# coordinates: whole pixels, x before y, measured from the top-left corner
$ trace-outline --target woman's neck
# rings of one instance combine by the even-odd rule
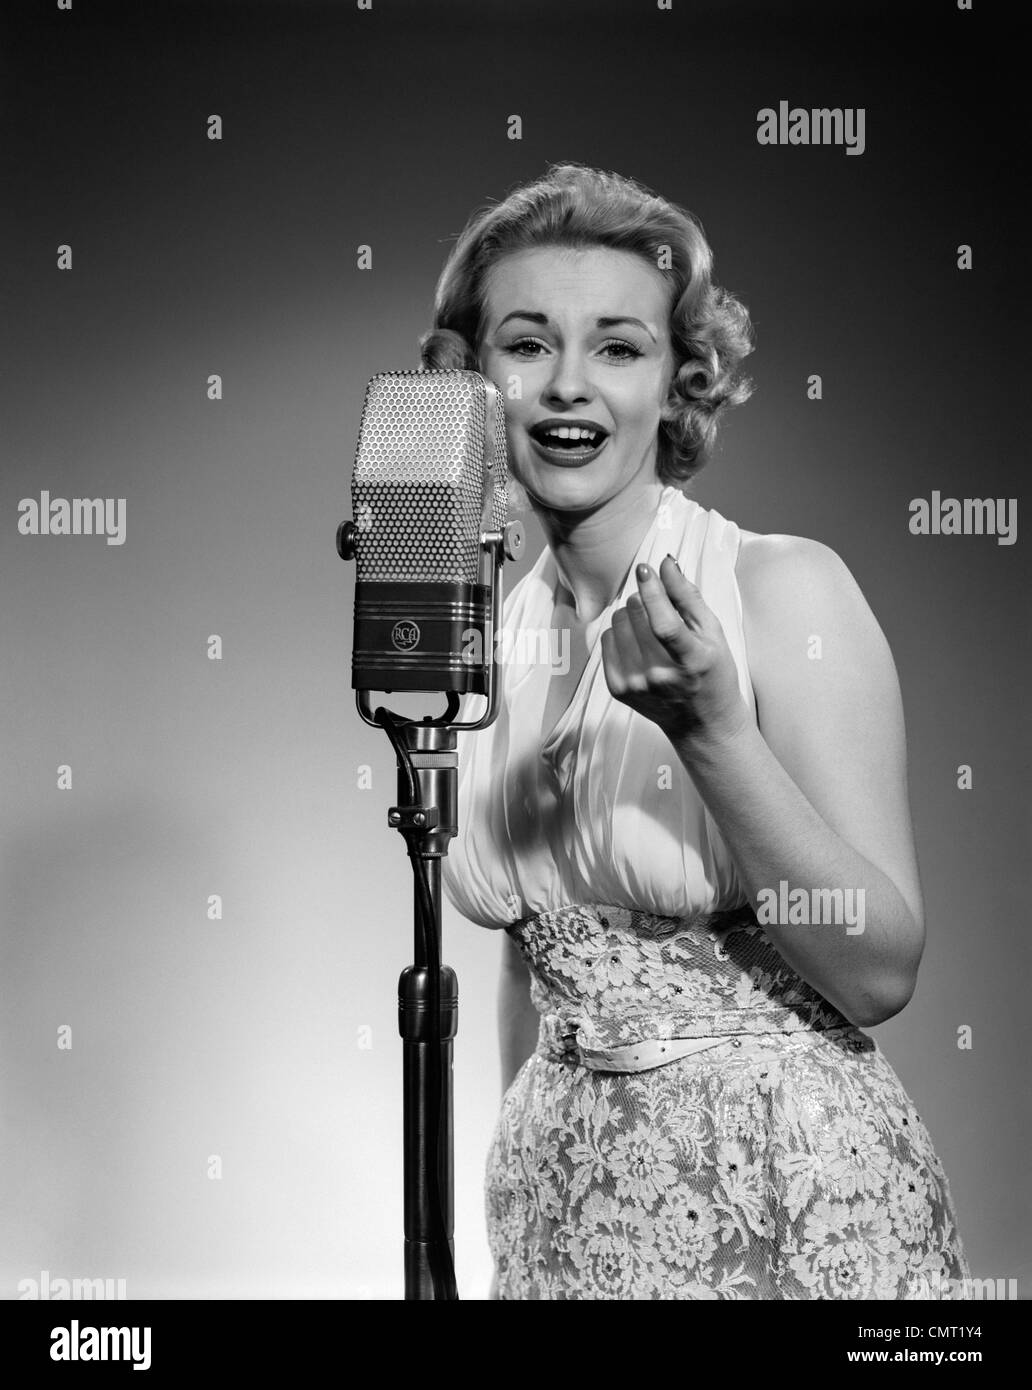
[[[627,488],[590,512],[574,513],[534,507],[557,565],[561,583],[570,593],[578,620],[587,624],[597,618],[619,595],[629,568],[656,514],[665,485],[654,479],[642,486]]]

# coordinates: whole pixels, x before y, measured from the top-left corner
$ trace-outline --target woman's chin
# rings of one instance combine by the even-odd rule
[[[516,492],[526,497],[529,505],[557,511],[583,511],[593,508],[601,500],[599,478],[588,469],[566,468],[558,466],[550,469],[535,469],[533,476],[523,480],[516,480]]]

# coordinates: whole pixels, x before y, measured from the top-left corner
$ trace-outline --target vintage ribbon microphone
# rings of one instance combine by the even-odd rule
[[[457,828],[457,731],[484,729],[498,716],[501,682],[495,640],[502,618],[501,564],[523,554],[523,524],[507,520],[508,481],[503,403],[495,386],[474,370],[381,372],[368,384],[350,493],[354,519],[340,523],[337,534],[338,553],[356,564],[352,682],[361,719],[387,732],[398,760],[398,804],[388,810],[388,823],[404,836],[414,875],[414,964],[403,971],[398,985],[399,1025],[403,1048],[405,1299],[455,1300],[452,1054],[457,1025],[456,974],[441,963],[441,861]],[[446,692],[446,710],[415,721],[368,702],[372,690]],[[462,693],[485,695],[486,710],[476,722],[456,722]]]

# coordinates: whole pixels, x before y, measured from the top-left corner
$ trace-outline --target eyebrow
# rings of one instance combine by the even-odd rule
[[[628,316],[617,316],[613,317],[599,317],[596,321],[597,328],[606,328],[625,323],[634,325],[644,330],[653,340],[657,341],[655,335],[644,322],[636,318]],[[549,321],[548,316],[542,313],[528,310],[515,310],[506,315],[498,324],[498,330],[510,320],[516,318],[523,318],[542,325],[548,325]]]

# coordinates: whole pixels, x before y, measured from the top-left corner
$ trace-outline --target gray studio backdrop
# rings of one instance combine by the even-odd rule
[[[698,212],[717,254],[717,276],[749,305],[757,328],[756,397],[730,421],[694,495],[751,530],[815,536],[844,556],[888,635],[902,679],[929,941],[916,997],[902,1015],[873,1031],[914,1098],[944,1160],[976,1275],[1026,1279],[1027,1027],[1026,815],[1027,547],[984,536],[913,536],[907,527],[913,498],[1017,496],[1018,326],[1011,312],[1005,157],[954,104],[957,72],[1002,37],[984,7],[963,33],[949,7],[925,8],[909,30],[876,5],[859,20],[815,6],[588,4],[376,3],[371,13],[343,5],[78,6],[69,14],[5,5],[3,53],[5,355],[0,523],[3,803],[0,812],[0,1295],[12,1298],[41,1278],[125,1278],[129,1297],[398,1296],[401,1290],[401,1110],[395,984],[410,956],[411,884],[401,838],[385,826],[396,780],[388,740],[359,722],[349,684],[353,571],[335,556],[366,379],[380,369],[413,366],[443,255],[472,208],[562,158],[617,168]],[[501,937],[464,923],[447,905],[443,943],[461,983],[456,1072],[457,1263],[463,1296],[484,1296],[489,1275],[480,1186],[500,1094],[493,1002]],[[757,143],[757,110],[780,101],[866,109],[866,149],[769,147]],[[19,535],[19,502],[50,496],[125,499],[125,537]],[[510,585],[534,562],[543,538],[532,522],[525,559],[505,572]],[[973,246],[973,269],[957,269],[959,244]],[[372,247],[372,270],[357,269],[358,246]]]

